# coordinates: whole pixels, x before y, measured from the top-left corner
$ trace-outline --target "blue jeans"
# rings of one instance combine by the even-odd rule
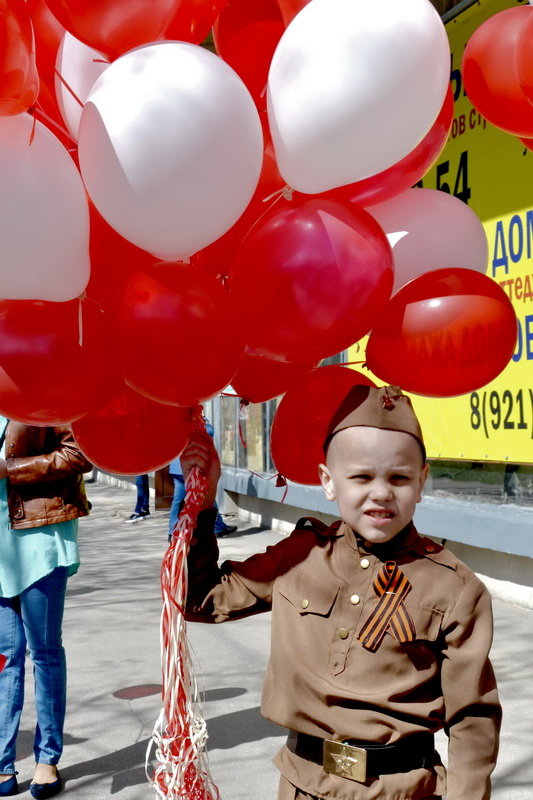
[[[147,473],[136,477],[135,481],[137,492],[137,497],[135,509],[135,513],[139,514],[149,512],[149,479]]]
[[[176,475],[172,475],[174,483],[173,497],[170,510],[169,525],[169,536],[172,534],[179,514],[180,505],[186,494],[186,490],[183,475]]]
[[[0,774],[11,774],[15,772],[15,746],[24,699],[24,682],[26,645],[28,645],[33,664],[37,723],[34,742],[35,762],[50,764],[58,764],[63,748],[63,731],[66,703],[66,664],[61,631],[68,571],[67,567],[59,567],[36,582],[14,598],[0,598],[0,651],[7,659],[3,670],[0,674]]]
[[[173,497],[170,510],[169,525],[169,537],[172,534],[179,514],[180,506],[186,495],[186,490],[183,475],[177,475],[173,474],[174,488]],[[217,513],[214,531],[217,534],[225,530],[227,526],[219,512]]]

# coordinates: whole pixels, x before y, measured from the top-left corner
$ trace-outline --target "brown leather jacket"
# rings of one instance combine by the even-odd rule
[[[82,474],[91,470],[92,466],[81,452],[74,439],[69,427],[35,427],[10,420],[6,429],[5,454],[7,469],[8,502],[11,525],[15,530],[57,523],[87,515],[90,507],[86,497]]]

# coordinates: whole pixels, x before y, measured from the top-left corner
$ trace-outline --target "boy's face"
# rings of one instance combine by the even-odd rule
[[[411,521],[417,503],[421,500],[422,492],[428,473],[428,465],[423,465],[421,449],[415,438],[407,433],[363,426],[346,428],[335,435],[329,445],[326,464],[321,464],[319,469],[322,486],[328,499],[337,501],[341,518],[355,531],[369,542],[378,544],[388,542]]]

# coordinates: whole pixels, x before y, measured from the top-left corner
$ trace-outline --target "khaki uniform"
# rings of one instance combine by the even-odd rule
[[[189,554],[189,619],[221,622],[272,609],[272,636],[271,655],[263,691],[262,712],[266,718],[292,731],[327,739],[352,739],[389,745],[413,734],[445,729],[450,739],[448,776],[442,764],[368,778],[362,783],[324,771],[323,767],[294,752],[292,735],[274,760],[283,777],[280,797],[313,797],[341,800],[411,800],[444,795],[450,800],[489,800],[491,773],[495,765],[501,714],[493,671],[488,658],[492,635],[491,600],[485,587],[467,567],[449,551],[409,527],[385,545],[367,547],[344,522],[322,530],[302,520],[290,537],[241,563],[225,562],[219,571],[217,541],[205,523],[211,512],[204,512]],[[364,648],[356,636],[378,602],[374,578],[385,562],[395,561],[412,586],[404,602],[416,631],[416,640],[400,643],[387,632],[375,653]],[[296,787],[301,791],[290,794],[287,787]]]

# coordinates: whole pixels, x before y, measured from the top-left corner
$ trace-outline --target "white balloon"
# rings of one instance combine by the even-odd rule
[[[109,62],[103,54],[81,42],[66,31],[59,47],[56,62],[55,92],[60,112],[70,134],[77,142],[79,125],[84,104],[95,82],[105,69],[109,66]]]
[[[0,117],[0,297],[4,299],[31,299],[63,302],[78,297],[86,287],[90,272],[89,249],[89,211],[86,193],[80,175],[67,151],[50,130],[27,114]]]
[[[406,283],[424,273],[444,268],[466,268],[485,273],[488,260],[488,241],[482,224],[473,210],[455,196],[433,189],[412,188],[380,204],[375,205],[367,209],[386,233],[393,250],[395,277],[393,292],[397,291]]]
[[[428,132],[441,109],[449,82],[450,54],[447,36],[439,15],[428,0],[313,0],[298,13],[284,32],[273,57],[268,78],[268,114],[279,170],[290,187],[305,193],[318,193],[360,180],[385,170],[410,153]]]
[[[83,110],[79,135],[79,156],[82,175],[91,198],[104,218],[125,238],[163,260],[174,260],[186,258],[216,240],[234,224],[244,211],[257,185],[263,158],[263,138],[259,116],[248,90],[234,71],[219,58],[204,48],[188,43],[165,42],[143,46],[129,52],[112,63],[98,79]]]

